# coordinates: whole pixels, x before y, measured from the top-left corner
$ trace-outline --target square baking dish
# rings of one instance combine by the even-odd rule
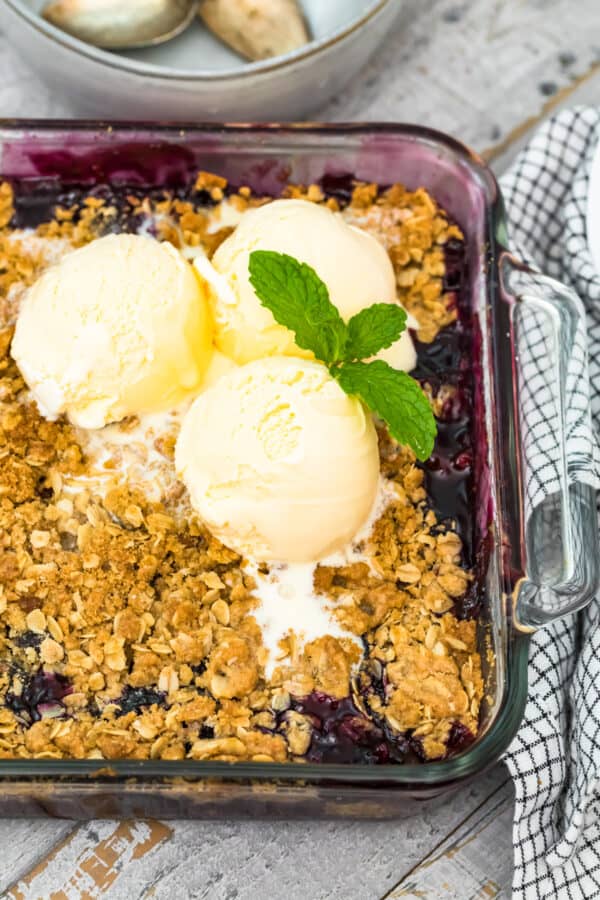
[[[409,814],[480,773],[502,755],[519,727],[527,695],[528,637],[538,625],[581,608],[595,592],[599,581],[594,489],[583,483],[570,484],[565,458],[565,404],[561,392],[574,334],[584,315],[578,299],[566,289],[538,275],[532,293],[514,296],[507,287],[514,273],[527,276],[528,270],[508,254],[502,199],[495,178],[482,160],[451,138],[417,126],[391,125],[135,126],[80,122],[0,122],[0,179],[16,180],[33,200],[52,187],[89,186],[182,187],[201,169],[225,176],[231,184],[278,196],[286,184],[353,178],[382,185],[401,182],[411,189],[424,186],[464,231],[467,249],[474,383],[474,527],[477,558],[484,569],[480,645],[485,665],[486,691],[477,740],[454,758],[423,764],[385,765],[139,761],[112,761],[99,768],[97,760],[0,760],[0,814],[10,816],[46,815],[79,818],[118,816],[195,817],[266,816],[343,816],[381,818]],[[532,309],[548,323],[556,352],[549,362],[557,392],[556,452],[564,475],[556,490],[534,509],[528,510],[523,485],[528,464],[519,405],[520,379],[518,337]]]

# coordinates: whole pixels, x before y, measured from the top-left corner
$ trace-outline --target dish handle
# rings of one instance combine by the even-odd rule
[[[515,625],[522,630],[529,631],[584,608],[600,587],[600,559],[594,466],[594,434],[592,426],[589,372],[586,345],[585,309],[574,291],[551,278],[530,269],[507,254],[509,264],[518,277],[520,292],[515,295],[511,308],[513,363],[516,369],[515,415],[521,431],[520,449],[525,575],[518,583],[513,595]]]

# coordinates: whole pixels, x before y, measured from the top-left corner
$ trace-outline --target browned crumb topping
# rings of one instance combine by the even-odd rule
[[[368,650],[354,675],[359,653],[355,642],[324,636],[303,646],[293,635],[283,641],[282,658],[270,679],[265,678],[266,650],[254,616],[253,580],[242,570],[240,558],[213,538],[190,513],[178,514],[168,499],[158,504],[124,483],[102,497],[82,488],[74,492],[67,476],[87,474],[89,464],[73,430],[64,420],[51,424],[40,417],[9,354],[11,329],[0,331],[0,616],[0,753],[0,757],[267,760],[302,759],[312,741],[311,717],[293,709],[293,700],[317,691],[337,699],[353,694],[356,706],[393,733],[413,732],[428,759],[444,756],[451,727],[458,722],[475,734],[483,688],[475,622],[456,619],[453,605],[466,591],[472,576],[460,566],[461,543],[457,534],[441,527],[427,505],[422,473],[411,453],[380,433],[381,472],[395,484],[396,497],[376,525],[366,549],[374,570],[363,563],[316,569],[315,587],[333,601],[337,618],[347,630],[362,637]],[[398,184],[381,195],[373,185],[357,185],[346,215],[386,239],[403,300],[421,324],[421,336],[428,340],[456,316],[450,299],[442,294],[443,242],[459,233],[424,191],[408,192]],[[232,229],[209,232],[210,215],[200,202],[128,197],[132,212],[153,218],[161,238],[203,246],[210,255]],[[117,210],[98,198],[88,198],[82,207],[58,210],[54,219],[37,228],[37,237],[62,239],[77,247],[101,234],[116,221]],[[29,285],[46,263],[6,228],[0,232],[0,248],[8,252],[7,268],[0,273],[0,294],[5,299],[13,284]],[[40,671],[68,679],[69,693],[33,702],[31,685]],[[201,172],[195,186],[219,203],[227,186],[223,178]],[[266,201],[243,188],[227,201],[241,210]],[[287,194],[327,203],[319,187],[289,188]],[[0,217],[6,203],[5,227],[12,213],[12,192],[0,187]],[[172,446],[158,449],[170,460]]]
[[[224,191],[227,186],[227,179],[216,174],[204,171],[200,171],[196,179],[194,189],[199,192],[204,190],[208,192],[212,200],[217,202],[223,200],[224,196]]]
[[[24,289],[33,283],[46,266],[47,262],[42,252],[36,248],[27,249],[23,241],[11,239],[10,233],[0,231],[0,323],[12,322],[16,316],[19,301]]]
[[[403,185],[396,184],[379,195],[377,185],[356,185],[348,212],[349,217],[357,224],[375,233],[388,249],[396,274],[399,300],[415,316],[420,326],[418,333],[419,339],[430,343],[441,328],[455,321],[457,316],[453,293],[444,294],[442,280],[445,269],[443,252],[444,244],[451,238],[462,239],[462,233],[456,225],[449,223],[445,214],[425,190],[408,191]]]
[[[14,198],[12,186],[6,182],[0,182],[0,228],[6,227],[10,222],[14,213],[14,206],[13,204]]]
[[[370,574],[366,565],[361,563],[339,569],[319,567],[315,581],[321,589],[340,601],[336,614],[339,621],[351,631],[364,637],[369,647],[369,656],[361,674],[360,687],[384,676],[393,689],[386,694],[385,704],[377,693],[373,692],[368,703],[371,713],[384,717],[395,731],[415,730],[416,736],[421,737],[427,757],[440,756],[452,724],[459,721],[475,734],[483,687],[475,621],[460,621],[451,613],[456,599],[464,597],[472,576],[460,566],[461,540],[453,531],[440,531],[434,513],[426,508],[422,471],[415,466],[412,451],[397,446],[384,430],[380,430],[380,454],[383,472],[396,485],[397,497],[376,524],[366,549],[380,577]],[[376,676],[373,680],[372,664],[375,660]]]
[[[107,205],[103,199],[94,197],[87,197],[81,207],[75,206],[68,208],[58,207],[55,211],[54,219],[38,226],[35,233],[40,237],[47,238],[58,238],[68,240],[73,247],[83,246],[107,231],[115,221],[117,217],[117,211],[114,206]]]

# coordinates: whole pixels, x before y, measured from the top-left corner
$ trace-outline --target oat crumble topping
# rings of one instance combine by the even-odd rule
[[[213,226],[223,200],[241,212],[272,198],[254,197],[247,187],[231,193],[222,177],[201,171],[189,199],[131,193],[118,204],[113,197],[94,196],[54,210],[54,218],[38,226],[33,236],[11,228],[14,198],[10,184],[0,184],[0,757],[198,760],[304,761],[315,735],[315,717],[308,697],[325,706],[348,701],[349,717],[362,735],[406,743],[411,753],[428,760],[445,756],[453,728],[475,736],[483,687],[475,619],[457,618],[456,607],[474,578],[461,562],[461,539],[428,505],[423,473],[411,451],[400,447],[380,428],[381,473],[395,484],[397,496],[377,522],[363,550],[370,562],[316,568],[315,589],[331,598],[339,624],[364,642],[363,660],[354,641],[325,636],[304,645],[292,635],[281,643],[281,657],[270,679],[265,678],[266,649],[253,614],[257,601],[240,557],[215,540],[191,513],[182,484],[172,485],[157,500],[118,476],[119,459],[113,460],[115,477],[104,494],[91,478],[91,461],[77,431],[63,420],[53,423],[40,417],[8,352],[20,296],[50,261],[52,243],[76,248],[111,230],[135,230],[150,221],[158,237],[180,246],[202,246],[210,257],[233,228]],[[410,192],[399,184],[380,192],[376,185],[357,184],[343,214],[352,222],[373,232],[387,247],[396,272],[399,299],[419,322],[418,339],[428,343],[458,316],[454,295],[443,288],[445,242],[463,237],[424,190]],[[315,185],[288,187],[284,194],[341,209],[338,201]],[[174,438],[155,442],[166,469],[172,469]],[[454,394],[452,385],[431,392],[436,415]]]

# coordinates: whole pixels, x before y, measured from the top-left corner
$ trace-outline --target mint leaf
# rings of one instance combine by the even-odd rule
[[[337,309],[330,301],[327,287],[312,268],[288,255],[275,252],[258,250],[251,253],[249,260],[250,281],[262,305],[269,309],[278,323],[294,332],[297,345],[303,349],[312,351],[316,358],[329,365],[344,359],[344,350],[347,338],[347,328]]]
[[[406,327],[407,316],[405,310],[398,305],[390,303],[376,303],[364,309],[350,319],[347,324],[348,336],[345,353],[345,360],[362,360],[375,355],[381,350],[390,347],[400,336]]]
[[[400,443],[411,447],[419,459],[426,460],[433,450],[436,433],[436,423],[428,400],[417,381],[381,360],[365,363],[360,360],[390,346],[398,339],[406,327],[406,312],[393,304],[375,304],[357,314],[346,325],[330,300],[327,287],[312,268],[290,256],[272,251],[253,251],[249,259],[250,281],[262,305],[269,309],[278,323],[294,332],[297,346],[314,353],[315,357],[327,365],[331,374],[347,394],[359,396],[368,407],[385,421],[392,436]]]
[[[366,405],[386,422],[390,434],[401,444],[410,446],[419,460],[425,460],[432,454],[436,433],[436,424],[430,404],[418,383],[404,372],[394,369],[385,362],[379,360],[368,363],[358,362],[345,362],[339,367],[329,369],[346,393],[358,395]]]

